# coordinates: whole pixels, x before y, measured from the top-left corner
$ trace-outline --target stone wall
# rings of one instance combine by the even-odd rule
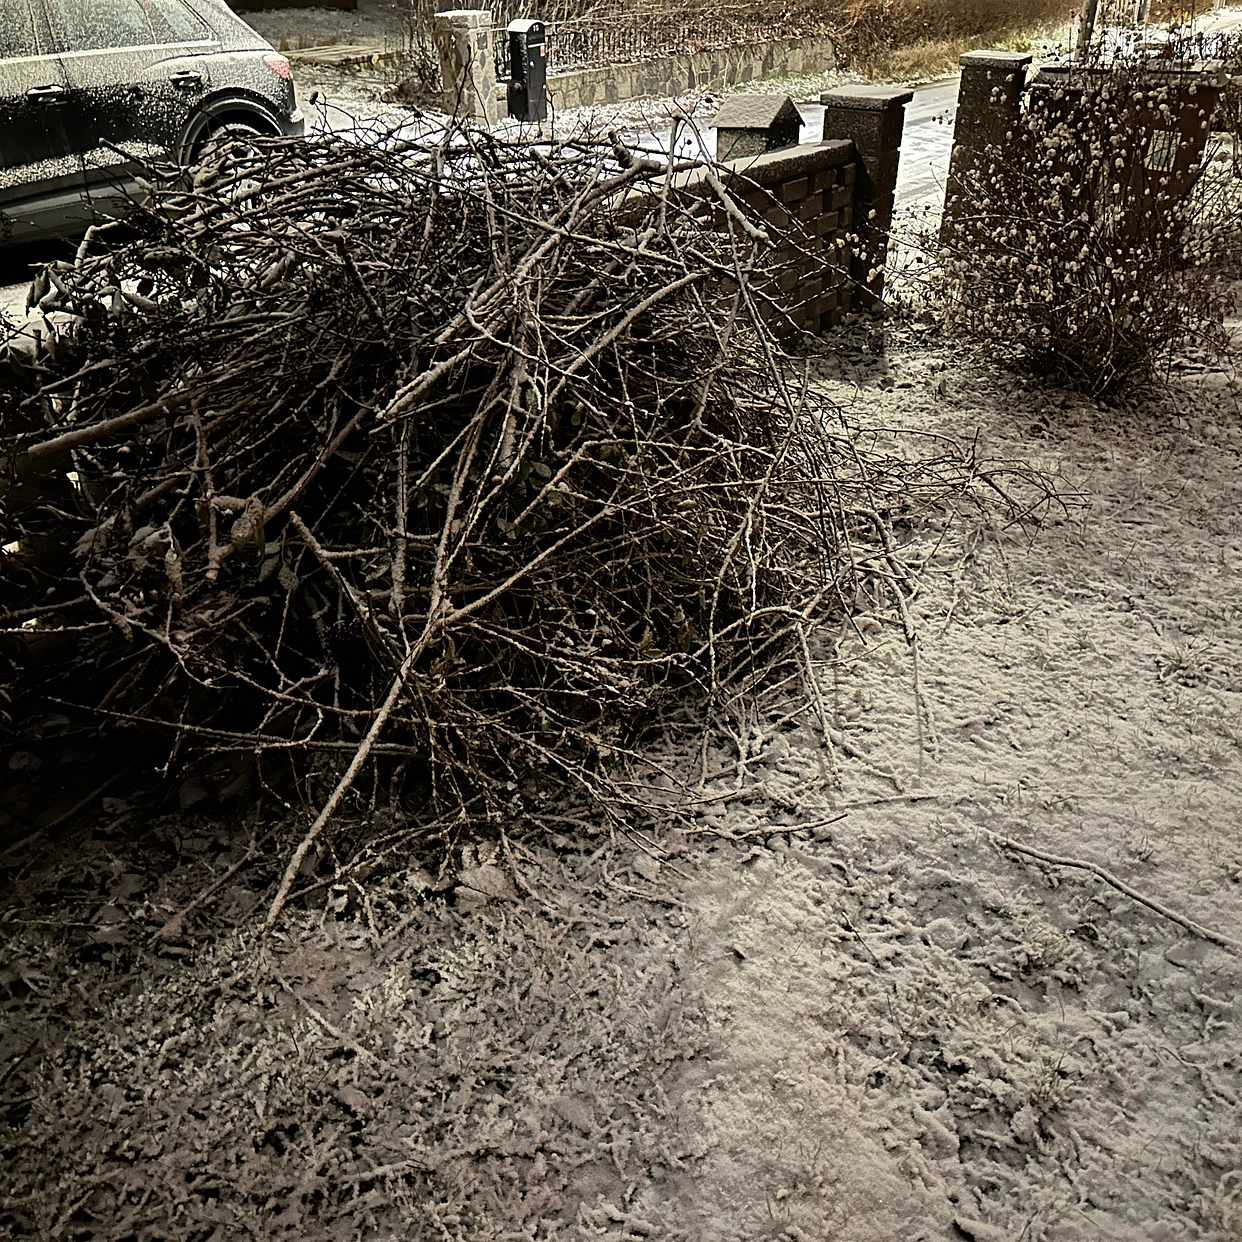
[[[762,256],[763,275],[757,284],[774,301],[772,324],[782,334],[791,326],[815,334],[837,325],[853,304],[855,291],[850,275],[858,162],[853,142],[840,140],[796,146],[675,176],[670,190],[682,208],[719,228],[738,228],[728,216],[739,213],[759,228],[769,226],[777,243]],[[659,186],[645,185],[626,194],[618,205],[618,220],[629,218],[629,194],[635,194],[643,209],[633,211],[633,220],[641,219]],[[718,291],[723,305],[730,301],[735,286],[726,279]]]
[[[443,85],[443,100],[446,111],[475,120],[489,127],[495,124],[500,111],[491,43],[491,13],[487,10],[452,9],[437,13],[433,19],[433,37]]]
[[[831,38],[819,36],[787,39],[704,51],[685,55],[554,74],[548,82],[553,108],[562,109],[617,102],[643,96],[670,97],[701,89],[719,88],[774,77],[819,73],[837,66],[837,58]],[[498,100],[503,107],[503,87],[498,90]]]

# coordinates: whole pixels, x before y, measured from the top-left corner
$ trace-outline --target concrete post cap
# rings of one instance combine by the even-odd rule
[[[1183,85],[1224,86],[1229,79],[1220,60],[1207,60],[1194,62],[1155,59],[1126,66],[1126,72],[1142,86],[1159,83]],[[1109,78],[1114,71],[1108,64],[1099,65],[1076,63],[1067,57],[1041,66],[1034,79],[1035,83],[1065,85],[1067,80],[1075,85]]]
[[[878,85],[856,85],[840,87],[820,94],[820,102],[826,107],[851,110],[878,111],[904,105],[913,99],[913,91],[907,88]]]
[[[1033,54],[1000,50],[985,49],[966,52],[959,57],[959,64],[963,67],[997,67],[1011,70],[1028,65],[1033,62]]]

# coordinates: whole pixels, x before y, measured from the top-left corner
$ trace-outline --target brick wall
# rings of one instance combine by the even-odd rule
[[[846,86],[822,94],[825,138],[848,138],[854,145],[857,171],[854,193],[856,243],[851,264],[851,277],[856,290],[855,301],[861,307],[875,307],[883,301],[889,237],[892,225],[906,105],[913,99],[913,92],[903,87],[875,84]]]
[[[796,326],[816,334],[838,324],[854,300],[849,275],[857,173],[854,145],[848,141],[833,141],[791,148],[727,165],[733,176],[724,183],[754,221],[790,231],[787,243],[770,257],[780,302],[786,305]]]
[[[781,309],[775,321],[817,334],[837,325],[849,310],[874,308],[883,298],[887,232],[890,225],[908,91],[886,87],[856,87],[825,95],[825,141],[786,148],[681,174],[674,182],[675,193],[692,199],[723,228],[729,213],[721,201],[721,190],[742,214],[759,226],[770,226],[774,248],[765,255],[766,292]]]
[[[851,243],[858,172],[855,147],[848,139],[793,147],[719,165],[713,174],[733,205],[758,227],[769,226],[776,246],[764,256],[765,279],[759,285],[784,311],[774,316],[778,327],[791,321],[797,328],[817,334],[837,324],[853,303],[854,288],[850,279]],[[691,171],[676,178],[673,191],[684,199],[693,199],[723,229],[728,213],[706,171]]]

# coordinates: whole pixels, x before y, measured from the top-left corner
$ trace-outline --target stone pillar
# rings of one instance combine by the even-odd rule
[[[473,119],[486,126],[494,126],[498,115],[495,71],[491,43],[492,13],[488,10],[449,10],[434,15],[433,31],[441,70],[444,109],[451,115]]]
[[[1021,100],[1026,83],[1026,70],[1032,60],[1031,54],[989,50],[968,52],[960,57],[961,72],[953,142],[941,230],[941,242],[949,241],[960,218],[970,213],[971,171],[987,162],[987,154],[1004,149],[1017,125]]]
[[[846,139],[853,140],[857,172],[854,187],[854,219],[859,242],[851,258],[851,278],[855,287],[854,305],[865,309],[883,301],[884,271],[895,204],[895,193],[906,104],[913,98],[912,90],[880,86],[849,86],[820,95],[825,108],[823,140]]]

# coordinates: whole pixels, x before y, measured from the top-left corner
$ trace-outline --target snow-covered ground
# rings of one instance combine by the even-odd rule
[[[714,752],[691,830],[656,822],[612,842],[584,821],[558,842],[523,843],[479,861],[447,901],[421,870],[324,887],[267,942],[249,928],[264,908],[263,882],[244,869],[246,836],[172,818],[145,826],[138,847],[105,829],[24,874],[0,934],[9,985],[0,992],[0,1047],[21,1129],[13,1129],[3,1177],[14,1211],[52,1238],[72,1213],[80,1236],[120,1239],[140,1219],[151,1236],[261,1237],[277,1242],[359,1238],[660,1242],[1237,1242],[1242,1235],[1242,959],[1167,915],[1242,940],[1242,535],[1242,414],[1237,377],[1187,364],[1167,395],[1117,411],[1013,377],[983,353],[890,325],[885,350],[840,334],[808,373],[859,431],[899,454],[935,455],[940,436],[973,445],[980,460],[1048,472],[1072,502],[1028,534],[968,509],[903,532],[903,556],[919,578],[917,667],[895,615],[866,613],[841,634],[822,682],[828,725],[756,721],[740,786],[737,751]],[[192,901],[194,929],[144,950],[163,917]],[[664,762],[695,764],[669,745]]]
[[[22,280],[21,282],[0,287],[0,311],[12,318],[20,316],[24,310],[26,293],[28,286],[28,282]]]

